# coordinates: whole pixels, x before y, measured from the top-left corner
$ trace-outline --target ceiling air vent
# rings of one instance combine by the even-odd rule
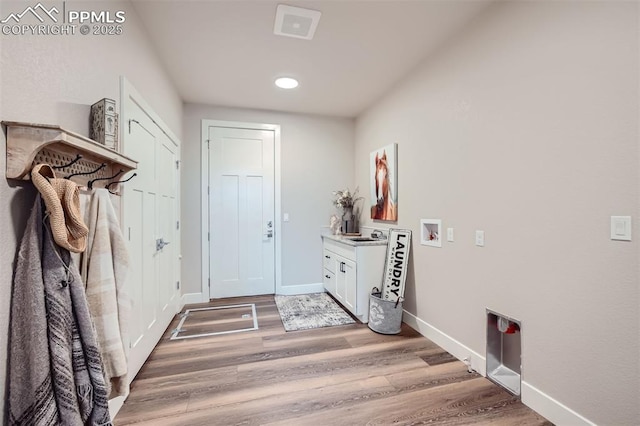
[[[313,38],[316,29],[322,12],[313,10],[296,7],[281,4],[277,6],[274,28],[274,34],[284,36],[310,40]]]

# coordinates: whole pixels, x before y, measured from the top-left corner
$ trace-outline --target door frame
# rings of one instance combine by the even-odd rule
[[[210,249],[208,236],[210,232],[209,221],[209,168],[208,133],[209,127],[218,127],[257,130],[269,130],[274,132],[274,245],[275,294],[279,294],[281,285],[281,235],[282,230],[281,209],[281,126],[275,124],[227,121],[208,119],[202,119],[201,124],[201,230],[201,250],[202,256],[201,263],[202,267],[201,302],[208,302],[210,298]]]

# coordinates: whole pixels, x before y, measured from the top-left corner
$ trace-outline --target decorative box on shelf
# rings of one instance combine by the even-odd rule
[[[107,147],[114,150],[118,150],[118,115],[116,112],[116,103],[113,99],[104,98],[91,106],[91,127],[90,138]]]

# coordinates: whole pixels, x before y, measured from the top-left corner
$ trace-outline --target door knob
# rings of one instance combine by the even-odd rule
[[[162,250],[165,246],[169,244],[171,242],[164,241],[164,239],[162,238],[156,240],[156,251],[158,251]]]

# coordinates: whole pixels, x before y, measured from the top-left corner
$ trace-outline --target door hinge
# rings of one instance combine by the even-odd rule
[[[140,125],[140,122],[139,121],[134,119],[130,119],[128,122],[128,131],[130,135],[131,131],[131,123],[134,122]]]
[[[176,169],[179,169],[180,161],[181,160],[176,160]]]
[[[208,185],[207,190],[207,194],[210,195],[210,188]]]
[[[210,141],[208,138],[206,141],[207,145],[207,149],[209,149],[210,145]]]
[[[131,241],[131,227],[128,227],[128,240]]]
[[[176,284],[176,289],[179,290],[180,288],[180,281],[177,281]]]
[[[208,286],[210,289],[210,278],[208,278]]]
[[[180,228],[180,221],[177,221],[176,224],[176,229],[179,230]]]
[[[208,236],[207,237],[209,242],[210,240],[210,232],[208,232]]]

